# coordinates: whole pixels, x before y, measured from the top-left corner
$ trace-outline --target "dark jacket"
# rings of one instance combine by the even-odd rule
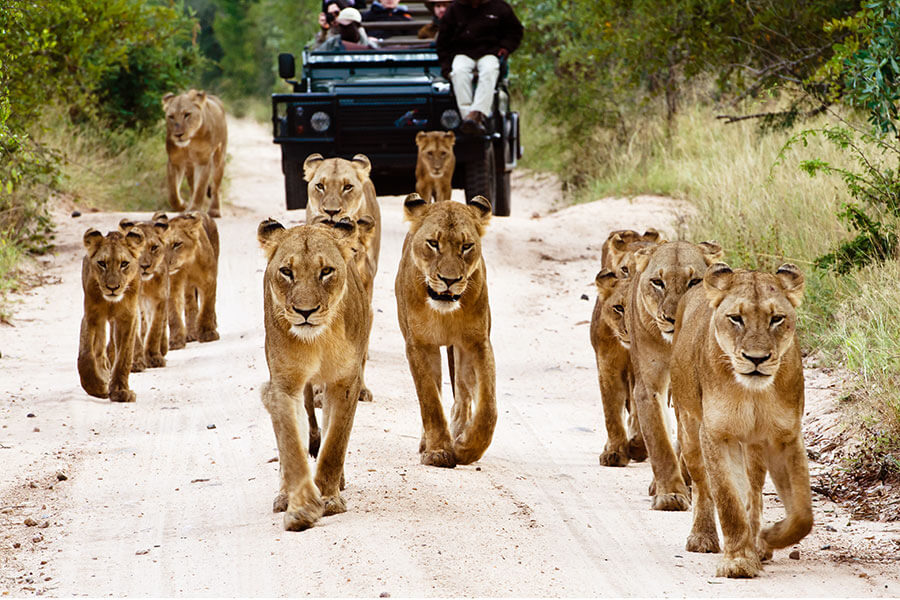
[[[458,0],[451,5],[441,21],[437,41],[437,51],[442,70],[445,75],[450,72],[453,57],[458,54],[463,54],[475,60],[489,54],[496,54],[501,47],[511,53],[517,49],[523,37],[523,27],[508,3],[503,0],[484,0],[477,8]]]
[[[387,9],[376,1],[371,5],[370,9],[362,14],[362,22],[381,21],[407,21],[412,19],[412,15],[407,11],[403,5],[399,5],[396,9]],[[379,38],[389,37],[395,33],[387,30],[372,29],[368,34],[374,37]]]

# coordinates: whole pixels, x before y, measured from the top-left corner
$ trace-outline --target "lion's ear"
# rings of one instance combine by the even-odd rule
[[[427,138],[427,135],[425,131],[420,131],[416,134],[415,140],[416,144],[420,149]]]
[[[285,230],[284,226],[274,219],[269,218],[261,222],[257,229],[258,240],[266,255],[269,260],[271,259]]]
[[[127,246],[133,251],[137,252],[141,249],[145,241],[145,237],[143,233],[140,229],[135,227],[127,231],[124,238]]]
[[[699,243],[699,246],[703,254],[705,262],[708,266],[719,261],[723,255],[723,250],[721,245],[714,241],[707,241]]]
[[[317,152],[307,157],[303,164],[304,179],[308,182],[311,182],[316,172],[325,160],[323,156]]]
[[[171,93],[166,93],[162,98],[162,104],[165,110],[168,106],[171,101],[175,98],[175,94],[170,92]]]
[[[165,211],[157,211],[151,216],[151,220],[155,222],[163,221],[168,223],[168,217]]]
[[[725,294],[730,288],[732,284],[734,272],[726,263],[718,262],[709,266],[704,275],[703,281],[706,294],[708,300],[713,307],[718,306]]]
[[[649,246],[638,250],[633,254],[634,260],[634,269],[635,273],[642,273],[648,264],[651,257],[659,246]]]
[[[445,132],[444,133],[444,138],[449,141],[451,145],[455,144],[456,137],[454,132],[452,131],[447,131]]]
[[[800,306],[802,302],[805,286],[805,278],[802,272],[793,264],[787,263],[780,266],[777,270],[775,274],[788,300],[795,308]]]
[[[416,193],[411,193],[404,199],[404,214],[405,220],[411,221],[420,217],[423,212],[427,207],[429,203]]]
[[[652,242],[659,242],[661,239],[661,235],[659,231],[654,228],[648,228],[645,232],[641,237],[641,241]]]
[[[205,103],[207,99],[207,93],[203,90],[197,90],[191,89],[189,92],[189,96],[201,106]]]
[[[83,243],[89,254],[94,252],[95,248],[103,241],[103,234],[94,228],[90,228],[83,234]]]
[[[598,290],[599,295],[602,300],[606,300],[611,294],[618,282],[618,281],[614,272],[604,267],[595,277],[595,284]]]
[[[626,252],[628,243],[622,236],[619,232],[615,232],[612,236],[610,240],[610,247],[620,252]]]
[[[477,195],[467,201],[467,205],[473,209],[474,209],[476,218],[480,219],[480,226],[483,227],[489,223],[492,215],[492,208],[489,200],[483,196]]]
[[[371,170],[371,163],[369,159],[366,155],[362,154],[356,154],[353,158],[351,162],[355,165],[358,170],[361,171],[364,177],[369,177]]]
[[[126,233],[131,229],[135,227],[135,223],[132,219],[124,218],[120,220],[118,225],[121,232]]]

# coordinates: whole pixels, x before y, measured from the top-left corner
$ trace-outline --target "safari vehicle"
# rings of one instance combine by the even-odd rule
[[[510,174],[521,154],[518,113],[511,111],[506,66],[502,66],[494,98],[493,115],[485,123],[487,134],[482,136],[463,135],[458,129],[462,120],[449,82],[441,76],[437,54],[431,41],[416,38],[417,30],[432,19],[422,2],[406,2],[414,20],[401,22],[364,22],[367,31],[388,30],[398,34],[383,40],[379,49],[347,50],[336,52],[316,51],[308,47],[302,51],[302,75],[296,79],[295,57],[291,54],[279,54],[279,74],[293,89],[292,93],[272,94],[274,142],[281,145],[287,209],[305,208],[307,201],[307,185],[303,178],[302,166],[307,156],[316,152],[328,157],[352,158],[357,153],[367,154],[372,164],[372,179],[379,195],[407,194],[415,190],[416,138],[418,131],[454,131],[456,135],[453,187],[465,189],[466,199],[481,194],[492,201],[494,214],[504,216],[510,215]]]

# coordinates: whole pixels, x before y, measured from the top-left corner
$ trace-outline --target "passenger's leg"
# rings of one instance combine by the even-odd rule
[[[476,111],[480,112],[485,116],[490,116],[492,113],[492,104],[494,92],[499,74],[499,60],[497,56],[493,55],[485,55],[477,60],[478,81],[474,95],[474,100],[471,105],[471,111]]]
[[[473,96],[473,78],[476,62],[467,56],[460,54],[454,57],[450,76],[460,113],[464,117],[472,110]]]

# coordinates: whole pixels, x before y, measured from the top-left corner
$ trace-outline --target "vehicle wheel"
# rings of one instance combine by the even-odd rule
[[[495,156],[495,197],[492,202],[493,210],[493,214],[497,216],[509,216],[511,211],[511,173],[505,168],[508,161],[509,145],[504,140],[494,146]]]
[[[469,161],[465,166],[465,193],[467,201],[476,196],[481,195],[487,198],[493,206],[496,195],[496,170],[493,144],[487,144],[481,160]]]
[[[300,161],[292,160],[283,160],[282,164],[284,174],[286,201],[286,208],[289,210],[304,209],[307,205],[308,197],[307,186],[301,175],[301,166]]]

